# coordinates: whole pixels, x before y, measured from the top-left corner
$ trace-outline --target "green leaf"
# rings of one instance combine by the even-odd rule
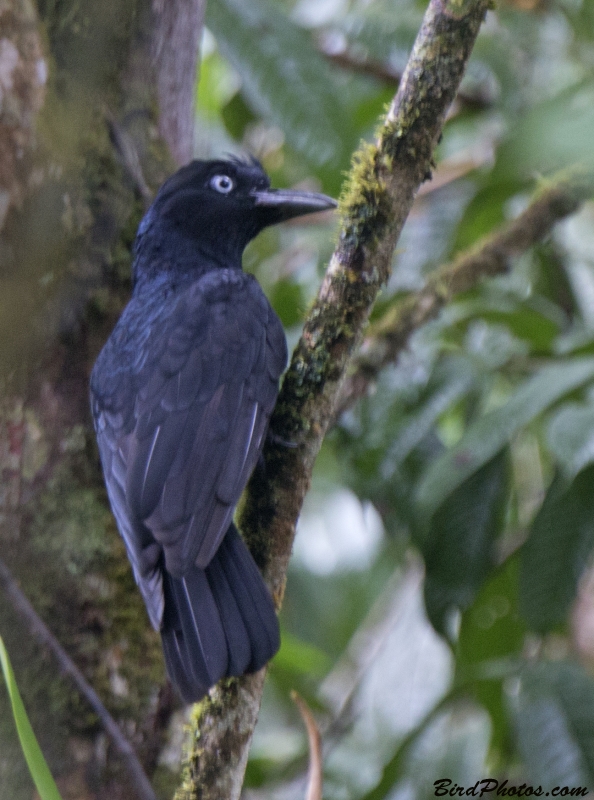
[[[530,176],[536,172],[549,173],[579,163],[591,168],[594,162],[594,152],[592,148],[592,130],[594,126],[594,84],[590,81],[583,81],[561,92],[555,97],[533,107],[523,118],[516,121],[512,128],[512,134],[499,150],[496,167],[497,173],[500,177],[523,175]]]
[[[293,672],[301,673],[318,678],[323,677],[328,671],[332,663],[328,655],[316,646],[301,640],[297,637],[284,630],[281,639],[281,646],[272,663],[274,667],[278,667]]]
[[[16,682],[8,654],[0,636],[0,661],[11,704],[18,735],[24,755],[37,790],[42,800],[61,800],[61,797],[37,741],[24,707]]]
[[[591,787],[594,780],[594,682],[580,667],[567,663],[538,663],[526,666],[519,675],[518,684],[510,686],[509,708],[517,735],[519,749],[531,781],[542,786],[546,794],[556,786],[579,787]]]
[[[225,127],[232,137],[238,141],[241,141],[247,125],[255,121],[256,117],[247,105],[242,97],[241,92],[237,92],[222,109],[221,114]]]
[[[348,115],[338,99],[340,95],[337,82],[328,64],[316,50],[309,35],[271,4],[261,0],[250,0],[249,4],[237,0],[218,0],[207,5],[206,23],[215,36],[220,50],[236,69],[242,80],[242,92],[254,110],[265,119],[281,128],[292,147],[303,155],[309,163],[317,167],[326,166],[334,169],[348,162],[349,153],[356,142],[356,135]]]
[[[494,281],[487,286],[482,286],[456,303],[456,317],[455,324],[463,330],[478,322],[477,318],[496,327],[506,327],[508,338],[512,334],[517,339],[516,348],[520,343],[529,345],[531,352],[551,355],[551,351],[558,355],[557,345],[560,332],[566,327],[567,319],[560,307],[544,297],[534,294],[526,299],[519,299],[519,287],[515,293],[510,291],[510,287]],[[505,352],[498,358],[501,365],[505,360]]]
[[[594,405],[565,404],[552,418],[547,429],[547,443],[552,453],[568,476],[573,477],[586,466],[594,461]]]
[[[465,698],[450,703],[433,716],[401,755],[397,767],[392,760],[384,771],[384,778],[376,791],[364,797],[392,799],[405,795],[416,800],[430,800],[436,797],[436,782],[447,778],[450,782],[447,787],[461,786],[468,787],[475,785],[479,776],[485,775],[485,763],[488,747],[490,726],[487,713],[482,709],[476,708]],[[391,767],[392,785],[388,786],[385,779]],[[402,752],[398,747],[397,756]]]
[[[335,28],[343,33],[351,47],[355,45],[355,50],[366,52],[378,63],[385,62],[393,66],[395,62],[400,62],[399,67],[403,70],[417,34],[422,17],[414,3],[408,4],[400,2],[397,15],[381,4],[371,4],[365,9],[365,13],[351,13],[343,18],[337,18]]]
[[[433,428],[438,418],[442,415],[470,390],[476,380],[476,373],[467,359],[452,358],[447,361],[445,366],[446,374],[424,403],[417,403],[414,410],[408,417],[396,436],[386,449],[386,457],[381,469],[384,474],[393,474],[396,469],[426,437]]]
[[[526,633],[526,626],[519,613],[518,606],[518,587],[519,557],[517,553],[497,569],[481,589],[472,606],[463,613],[456,652],[457,672],[457,683],[465,684],[470,675],[471,681],[469,685],[475,699],[489,711],[492,725],[491,746],[497,753],[502,754],[508,750],[509,734],[508,720],[504,705],[501,676],[492,675],[490,666],[515,657],[521,651]]]
[[[520,583],[520,609],[529,626],[543,633],[563,621],[575,597],[579,579],[587,565],[589,556],[594,546],[594,466],[590,466],[581,472],[568,488],[565,479],[558,475],[547,493],[543,504],[533,523],[529,536],[522,548]]]
[[[594,377],[594,358],[581,358],[548,366],[523,383],[503,406],[483,416],[470,426],[459,442],[430,465],[418,487],[416,499],[419,511],[427,519],[453,491],[504,447],[515,433],[554,403],[570,392],[578,388]]]
[[[497,176],[490,175],[485,179],[484,184],[467,206],[459,225],[451,252],[457,252],[473,245],[482,237],[488,234],[497,226],[503,223],[505,219],[504,208],[507,201],[518,191],[519,185],[516,180],[500,181]]]
[[[204,58],[200,66],[200,79],[198,84],[197,107],[201,114],[208,118],[214,119],[220,114],[222,109],[238,91],[240,80],[228,63],[216,51]]]
[[[300,285],[288,279],[282,279],[275,282],[271,292],[270,300],[273,307],[280,318],[285,328],[287,328],[302,322],[306,303],[302,289]]]
[[[484,585],[471,607],[463,613],[457,649],[457,657],[460,665],[475,665],[482,661],[500,659],[514,655],[521,649],[526,631],[526,626],[518,612],[518,589],[519,557],[516,553],[501,565]]]
[[[468,785],[476,782],[476,774],[482,771],[486,751],[488,722],[483,710],[470,708],[467,700],[458,701],[459,689],[453,689],[425,715],[421,721],[398,742],[395,750],[383,768],[379,783],[362,796],[360,800],[380,800],[395,797],[403,790],[409,795],[416,798],[435,797],[434,781],[447,775],[452,780],[452,784]]]
[[[536,310],[525,305],[520,306],[509,312],[485,311],[481,316],[487,321],[504,323],[516,337],[529,342],[534,353],[549,354],[554,340],[559,333],[559,326],[552,320]]]
[[[447,635],[448,621],[453,610],[469,608],[493,563],[493,543],[501,528],[508,492],[508,464],[507,453],[503,451],[457,488],[432,516],[422,547],[426,565],[425,602],[429,619],[438,632]]]

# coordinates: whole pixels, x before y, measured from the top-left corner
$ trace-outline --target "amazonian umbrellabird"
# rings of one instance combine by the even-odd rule
[[[91,406],[108,496],[153,627],[161,633],[168,675],[186,702],[197,701],[223,676],[237,676],[260,669],[279,648],[279,629],[272,598],[249,551],[231,521],[234,509],[259,457],[277,396],[279,378],[287,363],[287,347],[282,326],[254,277],[242,272],[242,250],[263,228],[290,218],[334,207],[336,202],[321,194],[271,189],[269,179],[257,161],[231,160],[190,162],[165,182],[140,224],[134,247],[132,296],[96,362],[91,375]]]

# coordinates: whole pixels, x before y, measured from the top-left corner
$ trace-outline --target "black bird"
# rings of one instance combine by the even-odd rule
[[[280,322],[255,279],[241,270],[243,248],[265,227],[291,218],[336,206],[334,200],[320,194],[270,189],[270,181],[257,160],[192,161],[167,180],[140,224],[134,248],[132,297],[98,358],[91,376],[91,406],[109,499],[153,627],[161,633],[168,675],[186,702],[197,701],[223,676],[237,676],[260,669],[279,648],[279,629],[272,598],[248,550],[232,522],[233,511],[259,457],[278,392],[278,380],[287,363],[286,340]]]

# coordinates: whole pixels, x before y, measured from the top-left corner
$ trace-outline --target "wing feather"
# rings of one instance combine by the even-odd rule
[[[278,390],[278,379],[288,360],[283,328],[254,279],[234,269],[207,273],[184,291],[166,295],[156,288],[154,297],[132,299],[112,337],[99,358],[92,377],[93,412],[109,495],[153,624],[163,618],[163,586],[155,581],[158,559],[164,557],[165,568],[178,579],[196,565],[203,568],[211,562],[231,522],[233,511],[256,463]],[[169,642],[174,655],[178,644]]]

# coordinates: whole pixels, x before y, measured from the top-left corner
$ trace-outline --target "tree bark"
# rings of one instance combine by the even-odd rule
[[[206,1],[202,0],[187,0],[175,2],[164,0],[154,0],[153,5],[155,20],[153,39],[153,59],[157,72],[157,92],[160,112],[159,117],[159,130],[179,167],[191,160],[194,148],[194,112],[198,49],[198,38],[202,30]]]
[[[91,365],[129,294],[130,244],[150,193],[191,153],[196,62],[204,3],[191,0],[96,0],[91,4],[70,0],[3,0],[0,4],[0,448],[0,540],[2,555],[26,596],[93,687],[139,753],[147,771],[153,772],[173,700],[165,689],[160,642],[150,627],[126,560],[124,549],[107,507],[88,408],[88,377]],[[0,631],[13,660],[16,676],[35,729],[65,798],[131,798],[135,794],[94,713],[56,666],[50,654],[29,636],[5,594],[0,593]],[[31,783],[18,745],[5,695],[0,691],[0,796],[18,800],[31,797]]]

